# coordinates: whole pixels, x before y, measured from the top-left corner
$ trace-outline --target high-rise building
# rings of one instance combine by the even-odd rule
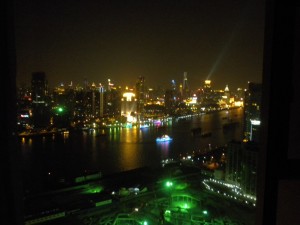
[[[111,89],[104,92],[103,104],[104,116],[113,117],[117,117],[121,115],[121,87],[118,87],[111,85],[110,88]]]
[[[165,112],[170,115],[173,115],[177,101],[176,91],[172,89],[173,90],[168,90],[170,89],[166,90],[165,95],[164,101],[165,103]]]
[[[176,84],[175,80],[172,80],[171,83],[171,89],[175,91],[177,88],[176,89]]]
[[[225,100],[227,105],[231,104],[230,103],[230,98],[231,96],[230,91],[228,86],[227,84],[224,90],[224,95],[226,99]]]
[[[245,139],[252,141],[259,142],[260,130],[260,120],[262,89],[262,84],[249,82],[248,87],[248,88],[245,93],[244,106],[244,125]]]
[[[257,174],[258,158],[258,154],[259,148],[258,143],[250,141],[246,142],[234,141],[230,141],[227,146],[227,151],[225,171],[225,178],[226,182],[233,184],[240,187],[243,193],[243,194],[250,195],[253,197],[256,197],[257,191]]]
[[[244,122],[244,130],[245,138],[243,142],[239,143],[229,143],[228,146],[227,158],[226,173],[225,177],[227,181],[235,184],[241,187],[244,194],[250,195],[256,198],[257,192],[257,172],[258,159],[259,147],[260,125],[260,112],[262,88],[261,84],[257,83],[249,83],[249,86],[245,93]]]
[[[232,141],[228,143],[227,147],[227,151],[225,173],[225,181],[232,184],[239,186],[240,186],[241,174],[242,170],[241,166],[242,154],[241,142],[237,141]]]
[[[99,117],[102,118],[104,114],[104,88],[100,83],[99,92]]]
[[[250,141],[246,142],[243,142],[242,147],[242,155],[241,166],[242,168],[240,184],[242,189],[245,194],[250,195],[254,197],[256,197],[257,191],[257,174],[258,158],[258,154],[259,148],[258,143]]]
[[[136,84],[136,90],[137,108],[137,120],[139,121],[143,116],[143,112],[145,101],[146,100],[145,97],[145,79],[143,76],[140,76]]]
[[[45,127],[49,125],[50,117],[50,107],[48,97],[49,99],[48,92],[48,84],[46,78],[46,74],[43,72],[33,72],[32,75],[31,83],[32,97],[33,119],[33,123],[34,127]]]
[[[130,90],[127,90],[123,93],[123,97],[121,101],[121,116],[122,116],[126,117],[128,122],[136,122],[137,103],[134,92]]]
[[[210,93],[212,91],[211,86],[211,80],[205,80],[204,83],[204,92],[206,93]]]
[[[48,84],[46,78],[46,74],[43,72],[36,72],[32,73],[31,85],[32,93],[32,99],[34,104],[44,103],[45,101],[45,99],[48,94]]]
[[[190,97],[190,89],[188,84],[187,73],[188,72],[184,72],[183,78],[182,91],[182,95],[183,99],[186,99]]]

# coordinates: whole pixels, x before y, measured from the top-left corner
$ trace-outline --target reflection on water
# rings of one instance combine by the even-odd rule
[[[171,148],[170,144],[171,146],[171,142],[167,142],[169,141],[165,142],[158,142],[157,145],[157,149],[160,151],[161,155],[162,160],[163,159],[172,158],[170,155]]]
[[[146,129],[139,129],[138,127],[128,128],[110,128],[97,130],[85,131],[81,133],[68,133],[38,138],[20,138],[20,146],[23,156],[24,179],[31,183],[36,183],[51,179],[48,174],[51,173],[52,179],[76,177],[86,172],[93,172],[100,171],[104,174],[108,174],[137,168],[147,166],[160,166],[161,159],[171,158],[175,158],[180,155],[189,154],[195,151],[207,151],[208,147],[222,146],[233,139],[238,140],[242,140],[242,130],[243,108],[233,110],[225,111],[196,116],[163,124],[159,127],[152,126]],[[192,135],[191,130],[196,127],[201,127],[202,132],[211,132],[211,136],[204,137]],[[174,140],[170,142],[156,143],[156,138],[163,134],[169,134]],[[236,121],[238,125],[231,129],[224,130],[222,126],[230,121]]]

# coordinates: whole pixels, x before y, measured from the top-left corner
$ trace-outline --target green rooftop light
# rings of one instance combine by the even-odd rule
[[[83,191],[83,193],[88,194],[95,194],[100,193],[103,189],[103,188],[99,186],[100,187],[93,187],[87,188],[87,189]]]
[[[167,187],[169,187],[173,186],[173,183],[171,181],[167,181],[166,184]]]
[[[65,110],[66,109],[62,106],[59,106],[55,108],[55,112],[58,114],[63,114]]]

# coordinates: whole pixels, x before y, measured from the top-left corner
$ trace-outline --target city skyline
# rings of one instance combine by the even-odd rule
[[[92,1],[85,2],[81,1],[48,1],[29,1],[16,0],[16,22],[17,84],[29,84],[33,72],[42,71],[46,73],[49,86],[53,87],[62,83],[82,83],[85,79],[91,82],[104,82],[109,79],[121,86],[134,86],[138,77],[143,76],[148,86],[155,88],[158,83],[165,86],[170,85],[172,79],[181,84],[186,71],[191,89],[198,89],[205,79],[212,79],[216,89],[223,89],[227,83],[233,89],[247,86],[247,81],[256,82],[261,82],[263,54],[264,8],[264,2],[253,0],[245,2],[195,1]]]
[[[138,82],[138,78],[131,80],[136,82],[131,85],[127,85],[121,86],[118,81],[113,83],[110,79],[105,80],[101,80],[101,82],[92,81],[88,80],[84,80],[79,83],[74,83],[72,80],[64,82],[59,82],[54,86],[47,86],[48,91],[52,91],[58,88],[84,88],[86,84],[89,88],[93,86],[98,88],[102,87],[104,90],[108,90],[110,85],[112,87],[120,88],[125,91],[126,90],[132,90],[136,89],[136,83]],[[261,83],[249,81],[242,86],[235,89],[231,88],[231,83],[222,84],[218,83],[222,88],[216,88],[214,84],[214,80],[203,80],[202,83],[197,84],[195,89],[189,89],[191,95],[194,94],[201,89],[205,88],[205,82],[209,81],[211,85],[212,89],[216,91],[223,90],[223,91],[228,90],[231,92],[235,92],[239,90],[247,90],[249,83],[261,84]],[[166,86],[158,84],[155,87],[149,86],[145,82],[145,87],[150,90],[166,90],[174,88],[179,91],[183,84],[183,82],[171,80]],[[32,76],[31,79],[31,83],[24,84],[24,83],[16,87],[21,88],[31,88],[32,84]],[[49,81],[47,75],[44,71],[39,71],[31,73],[33,74],[37,73],[41,73],[45,74],[45,79],[48,84]],[[188,85],[189,87],[189,79],[187,79]]]
[[[201,55],[203,61],[199,62],[199,57],[193,58],[198,66],[195,73],[181,64],[183,60],[178,64],[167,64],[185,67],[181,69],[176,68],[175,74],[179,76],[170,79],[181,80],[181,74],[185,71],[192,76],[192,84],[196,84],[198,79],[205,80],[211,73],[210,79],[224,84],[228,83],[226,74],[242,74],[229,69],[238,69],[235,65],[239,65],[239,72],[244,71],[248,73],[235,79],[231,78],[239,86],[248,79],[253,82],[262,83],[263,91],[261,113],[261,138],[262,142],[258,153],[257,170],[262,171],[258,175],[257,196],[259,200],[255,210],[255,215],[247,218],[246,223],[261,224],[281,224],[292,223],[297,224],[299,217],[296,209],[299,202],[295,197],[299,192],[299,185],[297,171],[294,167],[297,163],[297,147],[296,143],[298,119],[297,114],[298,102],[294,101],[298,95],[297,88],[298,81],[297,76],[298,67],[295,63],[299,57],[298,45],[295,41],[299,35],[299,11],[295,2],[280,3],[275,1],[262,2],[258,1],[252,4],[260,11],[251,10],[251,19],[245,21],[251,22],[251,26],[244,21],[238,26],[232,26],[225,39],[223,34],[223,41],[213,47],[204,41],[197,45],[193,45],[194,49],[198,51],[190,56],[198,56],[199,50],[210,50],[208,56]],[[60,153],[68,152],[72,160],[76,151],[56,148],[51,144],[45,144],[44,140],[39,142],[50,153],[50,157],[45,157],[45,151],[40,151],[43,147],[33,144],[31,140],[21,143],[26,146],[32,146],[36,149],[20,151],[20,146],[15,140],[15,111],[15,89],[11,87],[17,77],[17,84],[24,83],[30,84],[32,72],[42,71],[46,73],[51,86],[57,85],[59,80],[65,83],[70,80],[79,84],[83,79],[96,80],[99,75],[101,81],[108,77],[113,81],[119,79],[115,73],[105,73],[114,69],[122,72],[124,82],[127,78],[123,71],[127,71],[121,66],[123,55],[116,54],[117,50],[112,52],[104,51],[108,49],[112,50],[111,46],[118,41],[117,37],[113,38],[107,36],[104,45],[95,45],[98,35],[94,29],[87,33],[74,31],[83,31],[82,27],[74,25],[71,21],[80,22],[76,25],[85,24],[88,28],[101,26],[88,24],[91,18],[96,18],[97,7],[80,7],[78,1],[60,1],[54,0],[51,4],[47,1],[32,1],[16,0],[4,5],[4,14],[10,18],[4,21],[5,27],[4,43],[8,46],[4,51],[8,60],[4,65],[5,69],[4,83],[3,93],[5,106],[3,111],[4,125],[3,134],[4,146],[9,146],[3,149],[3,178],[10,182],[3,182],[2,186],[6,196],[2,204],[6,210],[2,219],[4,224],[23,224],[28,218],[23,215],[28,215],[26,204],[24,209],[24,200],[27,193],[23,188],[21,172],[26,172],[20,168],[24,167],[24,162],[20,163],[19,153],[25,153],[32,157],[38,166],[50,166],[50,159],[65,159],[77,167],[82,163],[75,163],[67,157],[53,157],[52,150],[56,150]],[[215,21],[218,26],[207,26],[216,33],[221,34],[227,19],[238,18],[230,10],[239,11],[237,7],[229,6],[229,2],[224,1],[222,11],[227,12],[228,17],[221,16],[215,11],[205,18],[219,18],[223,23]],[[223,204],[214,198],[211,202],[211,207],[219,212],[230,213],[239,216],[239,212],[234,211],[227,199]],[[110,30],[117,32],[119,26],[107,26],[109,18],[103,15],[110,12],[109,8],[113,8],[113,4],[102,9],[103,14],[102,31],[103,35],[110,34]],[[166,62],[173,60],[160,60],[167,58],[164,51],[160,51],[155,59],[157,64],[145,64],[153,67],[161,63],[167,72],[162,75],[171,74]],[[29,162],[30,168],[47,179],[54,174],[50,170],[34,169]],[[67,20],[71,26],[65,26],[62,22],[62,8],[67,8],[69,16]],[[87,157],[106,159],[105,157],[99,157],[99,147],[94,151],[87,151]],[[196,1],[199,5],[212,5],[223,4],[215,0],[202,2]],[[233,45],[240,43],[244,48],[243,53],[237,54]],[[130,160],[128,153],[132,153],[132,145],[123,151],[116,151],[123,154]],[[84,136],[84,145],[76,144],[77,138],[72,138],[76,143],[70,147],[84,146],[85,150],[89,147]],[[135,81],[138,76],[152,77],[147,74],[135,74],[129,77]],[[60,164],[54,160],[54,165],[64,169],[70,169],[64,163]],[[264,4],[266,4],[266,29],[263,24]],[[51,14],[55,14],[54,20],[47,20],[46,26],[43,20]],[[53,202],[50,200],[39,200],[42,205]],[[81,38],[69,40],[67,36],[74,37],[73,33]],[[32,153],[44,157],[45,161],[39,160]],[[43,180],[31,175],[28,176],[35,181]],[[279,132],[276,128],[279,123],[284,132]],[[50,217],[57,216],[57,212],[50,211]],[[235,1],[235,5],[244,4],[244,1]],[[114,55],[119,56],[117,60],[110,62]],[[158,152],[150,148],[151,156]],[[37,209],[44,210],[37,204],[32,204]],[[95,141],[101,146],[105,147],[104,142]],[[282,75],[285,76],[285,85],[282,85]],[[13,13],[16,21],[9,21]],[[16,45],[6,39],[12,37]],[[97,140],[100,136],[91,136],[92,140]],[[244,27],[248,27],[247,32],[240,32]],[[156,46],[149,38],[150,47]],[[119,43],[125,49],[129,49],[129,43],[125,46]],[[112,144],[116,139],[116,135],[112,135]],[[165,41],[159,46],[164,46],[163,50],[166,50]],[[199,13],[198,7],[190,7]],[[124,0],[121,8],[129,2]],[[116,157],[107,157],[109,159],[123,159]],[[90,13],[85,18],[83,11]],[[90,42],[82,40],[88,40],[87,36],[92,37]],[[172,41],[168,46],[173,46],[176,41]],[[174,53],[167,54],[177,59]],[[189,143],[186,138],[180,143]],[[168,23],[170,29],[174,31],[174,27]],[[121,141],[121,147],[128,142]],[[15,32],[10,32],[15,24]],[[235,63],[225,63],[229,59]],[[182,149],[192,149],[176,145]],[[55,139],[55,142],[68,143]],[[79,161],[84,162],[83,158],[79,156]],[[184,18],[191,17],[188,12]],[[82,219],[82,223],[87,221],[86,217]],[[101,0],[94,4],[86,3],[96,6]],[[70,41],[63,42],[64,37]],[[110,153],[113,151],[103,151],[103,153]],[[168,9],[167,17],[171,18]],[[159,12],[164,12],[163,6]],[[165,40],[171,36],[165,35]],[[135,140],[136,146],[141,146]],[[218,207],[224,205],[224,210]],[[58,177],[60,182],[65,180]],[[212,49],[219,49],[213,53]],[[259,81],[263,75],[263,82]],[[278,102],[282,103],[278,109]],[[69,54],[60,54],[65,51]],[[149,15],[150,9],[146,7]],[[74,17],[72,13],[80,16]],[[152,28],[158,23],[154,22]],[[264,42],[264,29],[266,33]],[[98,55],[100,48],[102,54]],[[216,202],[221,204],[213,206]],[[52,9],[52,4],[57,6]],[[162,18],[166,13],[161,13]],[[34,187],[40,186],[33,183]],[[62,219],[62,224],[67,223]],[[178,4],[176,0],[171,2]],[[150,157],[144,157],[148,161]],[[110,165],[118,165],[111,162]],[[54,198],[58,198],[55,192]],[[185,55],[184,59],[190,58]],[[182,40],[183,35],[178,38]],[[189,42],[195,44],[194,40]],[[137,57],[142,55],[136,53]],[[46,5],[40,8],[41,4]],[[8,15],[5,13],[8,8]],[[274,149],[281,149],[275,152]],[[45,214],[42,211],[43,219]],[[160,31],[164,29],[156,28]],[[142,62],[143,57],[139,57]],[[262,76],[262,66],[264,67]],[[221,116],[220,121],[224,121]],[[132,134],[127,137],[132,138]],[[94,222],[99,223],[99,219]],[[24,157],[25,161],[29,158]],[[184,1],[182,5],[188,2]],[[240,29],[231,29],[234,27]],[[212,37],[217,39],[216,35]],[[66,197],[61,199],[65,201]],[[115,13],[111,15],[119,15]],[[119,23],[115,21],[115,25]],[[194,22],[198,25],[202,24]],[[147,42],[143,39],[143,43]],[[188,60],[184,62],[192,62]],[[169,150],[165,148],[161,150]],[[105,60],[101,61],[106,56]]]

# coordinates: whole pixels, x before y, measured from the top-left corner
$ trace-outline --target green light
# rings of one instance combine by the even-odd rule
[[[167,187],[169,187],[173,186],[173,183],[171,181],[167,181],[166,184]]]
[[[191,207],[191,205],[187,203],[183,202],[176,202],[178,203],[173,205],[176,206],[182,209],[190,209]]]
[[[146,221],[144,221],[143,225],[148,225],[148,222]]]
[[[204,209],[203,214],[207,215],[208,213],[206,209],[205,211]]]
[[[58,106],[60,107],[56,107],[56,109],[55,109],[58,114],[60,114],[64,113],[65,110],[63,106]]]
[[[88,194],[94,194],[99,193],[104,189],[101,187],[92,187],[94,188],[89,188],[84,191],[83,192],[83,193]]]

